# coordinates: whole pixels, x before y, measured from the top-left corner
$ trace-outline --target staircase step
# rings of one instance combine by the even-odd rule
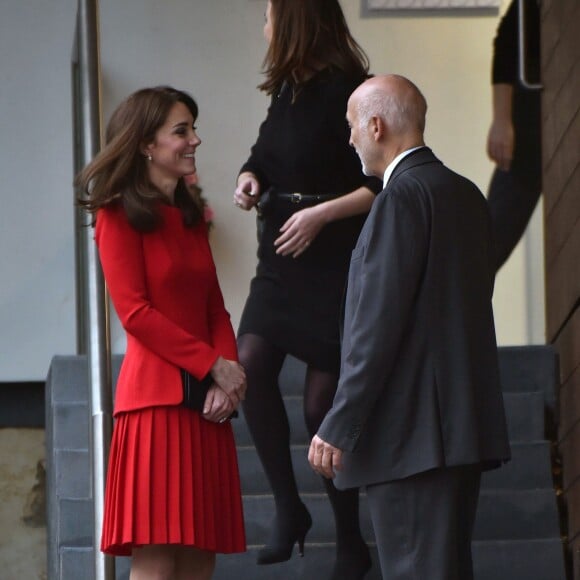
[[[47,378],[47,384],[50,388],[46,389],[46,393],[49,398],[47,401],[47,412],[50,412],[51,403],[88,402],[88,390],[87,386],[88,380],[87,355],[58,355],[53,357]]]
[[[55,403],[53,409],[53,429],[52,431],[55,448],[62,449],[89,450],[89,422],[90,412],[87,402]]]
[[[504,392],[503,395],[509,438],[511,442],[520,441],[537,441],[545,438],[545,401],[543,392],[535,391],[530,392]]]
[[[56,476],[56,484],[60,499],[85,499],[91,502],[91,492],[92,484],[90,474],[90,458],[88,449],[82,450],[56,449],[54,452],[54,468]],[[75,477],[71,477],[70,474],[75,474]]]
[[[553,489],[513,491],[509,490],[483,490],[480,495],[474,533],[474,540],[526,540],[556,538],[560,536],[559,522],[556,499]]]
[[[504,393],[504,397],[510,441],[532,441],[544,438],[544,403],[543,394],[539,392],[523,393]],[[89,430],[86,419],[88,412],[88,403],[75,401],[55,405],[55,436],[58,447],[65,447],[79,449],[88,449]],[[291,444],[305,444],[310,440],[303,417],[303,404],[301,396],[293,395],[285,397],[285,404],[291,428]],[[241,446],[248,446],[253,444],[243,413],[232,422],[237,444]]]
[[[269,580],[276,578],[283,580],[310,580],[315,579],[326,580],[330,575],[334,563],[336,551],[334,545],[322,544],[315,544],[307,547],[303,558],[298,557],[296,548],[290,560],[273,565],[260,566],[255,563],[259,547],[250,547],[247,552],[242,554],[218,556],[213,580]],[[371,553],[373,561],[373,565],[370,572],[365,576],[365,580],[381,580],[381,576],[376,549],[371,546]]]
[[[115,576],[116,580],[129,580],[130,570],[131,558],[127,557],[115,557]]]
[[[304,383],[306,367],[305,363],[291,356],[287,356],[281,370],[279,377],[279,383],[282,393],[286,396],[302,396],[304,389]]]
[[[246,529],[246,537],[249,545],[263,545],[268,537],[271,523],[274,512],[274,504],[272,495],[253,495],[244,497],[244,513]],[[307,506],[312,516],[313,524],[306,539],[307,543],[327,543],[334,542],[335,537],[334,522],[330,506],[325,494],[301,494],[302,499]],[[368,541],[373,538],[367,511],[361,508],[361,527]]]
[[[474,536],[473,554],[477,580],[564,580],[564,558],[550,468],[550,444],[544,440],[544,400],[554,396],[553,387],[557,359],[551,347],[506,347],[500,349],[500,363],[513,460],[501,468],[484,474]],[[292,454],[301,493],[313,516],[314,524],[307,538],[306,555],[275,566],[255,566],[256,552],[268,536],[274,509],[273,500],[242,414],[233,424],[238,444],[249,552],[238,555],[219,556],[215,579],[257,580],[277,578],[302,580],[327,577],[334,562],[334,519],[320,479],[307,464],[307,434],[302,413],[302,395],[305,364],[288,356],[282,371],[280,381],[291,425]],[[52,441],[52,493],[56,493],[49,516],[58,520],[59,537],[48,542],[51,553],[58,554],[58,570],[61,578],[92,578],[92,508],[88,493],[88,448],[86,362],[85,357],[62,357],[61,364],[52,365],[50,378],[55,387],[47,391],[52,415],[47,425],[47,437]],[[374,541],[366,495],[362,492],[360,514],[362,531],[371,546]],[[128,580],[130,560],[126,558],[116,558],[117,580]],[[376,552],[373,547],[374,568],[365,580],[379,580],[380,574]],[[115,357],[113,363],[115,375],[121,358]]]
[[[559,538],[547,540],[517,541],[473,542],[473,555],[475,580],[565,580],[562,553],[562,543]],[[306,549],[304,558],[299,558],[295,552],[289,561],[270,566],[256,566],[257,547],[250,547],[245,554],[218,556],[214,580],[270,580],[275,577],[286,580],[311,580],[315,578],[326,579],[332,568],[335,556],[335,549],[332,545],[316,544]],[[370,546],[374,566],[364,580],[380,580],[381,575],[375,546]]]
[[[555,348],[550,345],[528,345],[526,346],[511,346],[498,348],[498,352],[501,382],[503,390],[509,392],[531,392],[536,391],[544,393],[546,403],[551,410],[555,409],[556,391],[559,379],[558,372],[558,358]],[[304,382],[305,364],[293,357],[288,356],[283,365],[279,380],[281,389],[284,395],[302,395]]]
[[[238,554],[217,554],[216,567],[212,580],[271,580],[276,577],[282,580],[310,580],[317,578],[324,580],[329,577],[335,559],[335,546],[327,544],[313,544],[308,547],[303,558],[298,556],[296,550],[290,560],[274,565],[260,566],[256,564],[257,553],[259,548],[255,546],[249,546],[246,552]],[[126,558],[115,558],[116,575],[116,580],[129,580],[130,559]],[[370,572],[365,576],[365,580],[381,580],[381,576],[375,547],[370,546],[371,555],[373,559],[373,566]],[[83,560],[86,566],[92,566],[92,550],[87,549],[88,554]],[[86,575],[73,574],[69,576],[61,576],[62,579],[87,578]],[[73,569],[70,565],[68,568],[76,571],[80,569],[77,564]]]
[[[487,490],[481,491],[474,533],[474,540],[509,540],[516,539],[527,540],[560,537],[557,511],[554,493],[550,490],[509,491]],[[244,505],[247,540],[249,545],[259,545],[265,542],[269,534],[270,526],[274,511],[274,503],[271,495],[246,495],[244,499]],[[313,525],[307,537],[307,543],[332,543],[335,538],[334,521],[330,506],[325,494],[302,494],[302,499],[309,509],[313,519]],[[360,522],[364,537],[370,542],[373,538],[372,526],[365,495],[361,493]]]
[[[290,436],[292,444],[305,444],[311,440],[307,431],[303,414],[303,401],[302,396],[294,395],[284,396],[284,400],[290,426]],[[253,445],[253,441],[250,434],[243,412],[241,412],[238,418],[232,421],[236,442],[238,446],[246,446]]]
[[[524,346],[506,346],[498,348],[498,353],[501,381],[505,391],[544,391],[546,387],[551,388],[558,382],[558,359],[556,349],[551,345],[528,345]],[[280,386],[285,395],[298,395],[302,394],[306,364],[291,356],[287,356],[280,374]]]
[[[551,410],[555,408],[557,386],[559,382],[558,360],[557,353],[554,347],[550,345],[530,345],[526,346],[499,347],[498,351],[501,382],[503,391],[528,391],[539,391],[544,393],[546,403]]]
[[[498,349],[500,372],[503,390],[509,392],[544,392],[548,402],[553,403],[555,399],[555,386],[558,382],[557,353],[552,345],[537,345],[533,346],[502,347]],[[54,357],[47,380],[52,386],[51,400],[61,402],[86,402],[89,397],[86,389],[87,375],[87,356],[59,355]],[[302,396],[303,392],[306,364],[293,357],[287,356],[281,371],[279,381],[284,396]],[[112,358],[112,369],[113,381],[115,383],[123,357],[115,354]]]
[[[536,441],[544,438],[544,394],[538,391],[533,392],[512,392],[504,393],[504,400],[510,441]],[[303,416],[303,400],[301,395],[293,394],[284,397],[285,405],[290,425],[291,444],[305,444],[310,441]],[[243,413],[238,418],[232,422],[237,444],[241,446],[248,446],[253,444]]]
[[[482,479],[482,489],[512,489],[516,490],[553,489],[553,484],[550,466],[550,445],[546,440],[527,443],[512,443],[512,460],[499,468],[484,473]],[[253,447],[240,447],[238,451],[239,464],[243,494],[270,494],[270,488],[257,453]],[[314,473],[307,461],[308,446],[302,445],[296,445],[291,448],[294,469],[299,489],[306,493],[322,493],[324,490],[321,477]]]
[[[239,465],[242,489],[242,494],[271,494],[270,487],[263,470],[260,460],[254,447],[245,447],[243,448],[238,448],[238,453]],[[307,459],[308,447],[305,445],[296,445],[291,448],[292,459],[299,490],[305,493],[323,493],[324,489],[321,477],[316,474],[311,468]]]
[[[482,476],[482,489],[497,489],[528,490],[543,489],[550,490],[553,494],[553,483],[551,467],[551,458],[550,454],[551,444],[545,440],[526,442],[511,442],[512,459],[497,469],[484,472]]]
[[[94,565],[94,549],[91,547],[65,547],[60,549],[58,561],[58,578],[63,580],[68,579],[79,579],[89,577],[87,573],[90,569],[90,578],[94,577],[93,571]]]
[[[563,562],[563,543],[559,538],[537,540],[475,541],[472,548],[475,576],[475,580],[566,580]],[[335,558],[335,549],[333,545],[325,544],[311,544],[306,547],[304,558],[298,557],[296,550],[289,561],[270,566],[257,566],[256,559],[259,546],[249,546],[247,552],[241,554],[225,555],[218,554],[213,580],[270,580],[274,577],[283,580],[310,580],[317,578],[324,580],[328,577]],[[86,572],[92,565],[92,548],[76,549],[63,549],[61,556],[61,578],[87,578]],[[116,580],[128,580],[130,560],[126,558],[116,558]],[[369,545],[374,566],[364,580],[377,580],[381,578],[376,548],[371,542]]]
[[[94,520],[93,503],[91,499],[67,499],[65,498],[60,500],[60,508],[59,512],[60,522],[60,547],[80,548],[92,546],[94,528],[93,524]]]
[[[549,538],[551,539],[497,541],[473,542],[473,551],[475,580],[567,580],[564,565],[564,546],[560,538]]]

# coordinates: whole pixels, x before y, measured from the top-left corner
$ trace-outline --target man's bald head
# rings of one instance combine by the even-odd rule
[[[377,76],[367,80],[355,90],[351,96],[352,104],[356,112],[360,127],[366,127],[372,117],[380,117],[386,124],[392,134],[400,137],[413,135],[423,137],[427,107],[426,100],[416,85],[403,76],[391,74],[392,75]]]
[[[354,147],[361,160],[364,174],[381,177],[390,163],[400,154],[410,149],[424,145],[423,137],[427,105],[425,99],[417,87],[410,80],[398,75],[376,76],[366,81],[355,90],[348,101],[347,118],[351,130],[349,143]]]

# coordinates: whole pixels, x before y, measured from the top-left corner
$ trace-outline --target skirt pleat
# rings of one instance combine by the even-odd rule
[[[205,550],[224,553],[245,551],[245,537],[239,475],[235,445],[230,423],[217,424],[202,419],[198,413],[182,407],[153,407],[119,414],[115,421],[107,476],[104,517],[101,548],[105,553],[124,556],[131,554],[132,548],[145,545],[170,544],[192,546]]]

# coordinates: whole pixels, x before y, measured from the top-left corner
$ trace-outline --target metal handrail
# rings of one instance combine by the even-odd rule
[[[532,83],[528,81],[526,69],[526,59],[525,16],[525,0],[518,0],[518,33],[519,55],[519,77],[521,85],[526,89],[535,90],[539,90],[543,88],[543,85],[539,83]]]
[[[77,215],[76,223],[77,261],[77,321],[77,347],[80,354],[86,354],[88,358],[91,420],[90,427],[90,442],[92,493],[94,502],[94,580],[115,580],[114,559],[100,552],[100,540],[104,511],[104,499],[105,479],[112,429],[111,357],[108,300],[102,272],[93,237],[93,230],[88,224],[88,217],[84,212]],[[102,124],[100,82],[98,0],[78,0],[76,35],[72,62],[75,140],[75,171],[85,166],[100,150],[102,139]]]

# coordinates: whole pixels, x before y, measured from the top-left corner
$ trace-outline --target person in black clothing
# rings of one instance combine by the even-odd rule
[[[366,215],[382,186],[379,180],[364,176],[356,153],[349,145],[349,131],[345,116],[347,101],[354,89],[368,77],[368,59],[349,31],[338,0],[271,0],[267,5],[264,33],[269,45],[264,63],[265,81],[258,87],[272,97],[269,109],[247,162],[241,167],[233,202],[245,211],[257,205],[262,227],[258,252],[259,261],[238,330],[239,354],[249,385],[243,410],[275,498],[276,512],[267,546],[257,556],[261,565],[290,559],[294,543],[298,542],[300,554],[312,520],[299,495],[291,461],[287,415],[278,384],[278,376],[286,356],[290,354],[307,363],[304,397],[304,413],[309,433],[313,436],[333,402],[340,367],[339,314],[351,254]],[[330,480],[323,480],[335,514],[337,534],[337,558],[331,578],[345,580],[363,578],[371,565],[370,554],[359,529],[358,490],[338,491]]]
[[[523,234],[540,196],[542,185],[541,167],[540,92],[522,85],[519,79],[519,60],[518,56],[519,30],[518,26],[519,8],[517,0],[513,0],[499,25],[495,39],[492,69],[493,97],[493,120],[488,134],[487,147],[488,157],[497,164],[489,185],[488,202],[491,215],[496,255],[496,270],[500,269],[508,258]],[[525,0],[524,45],[526,53],[527,75],[531,82],[537,83],[539,79],[540,53],[540,24],[538,0]]]

